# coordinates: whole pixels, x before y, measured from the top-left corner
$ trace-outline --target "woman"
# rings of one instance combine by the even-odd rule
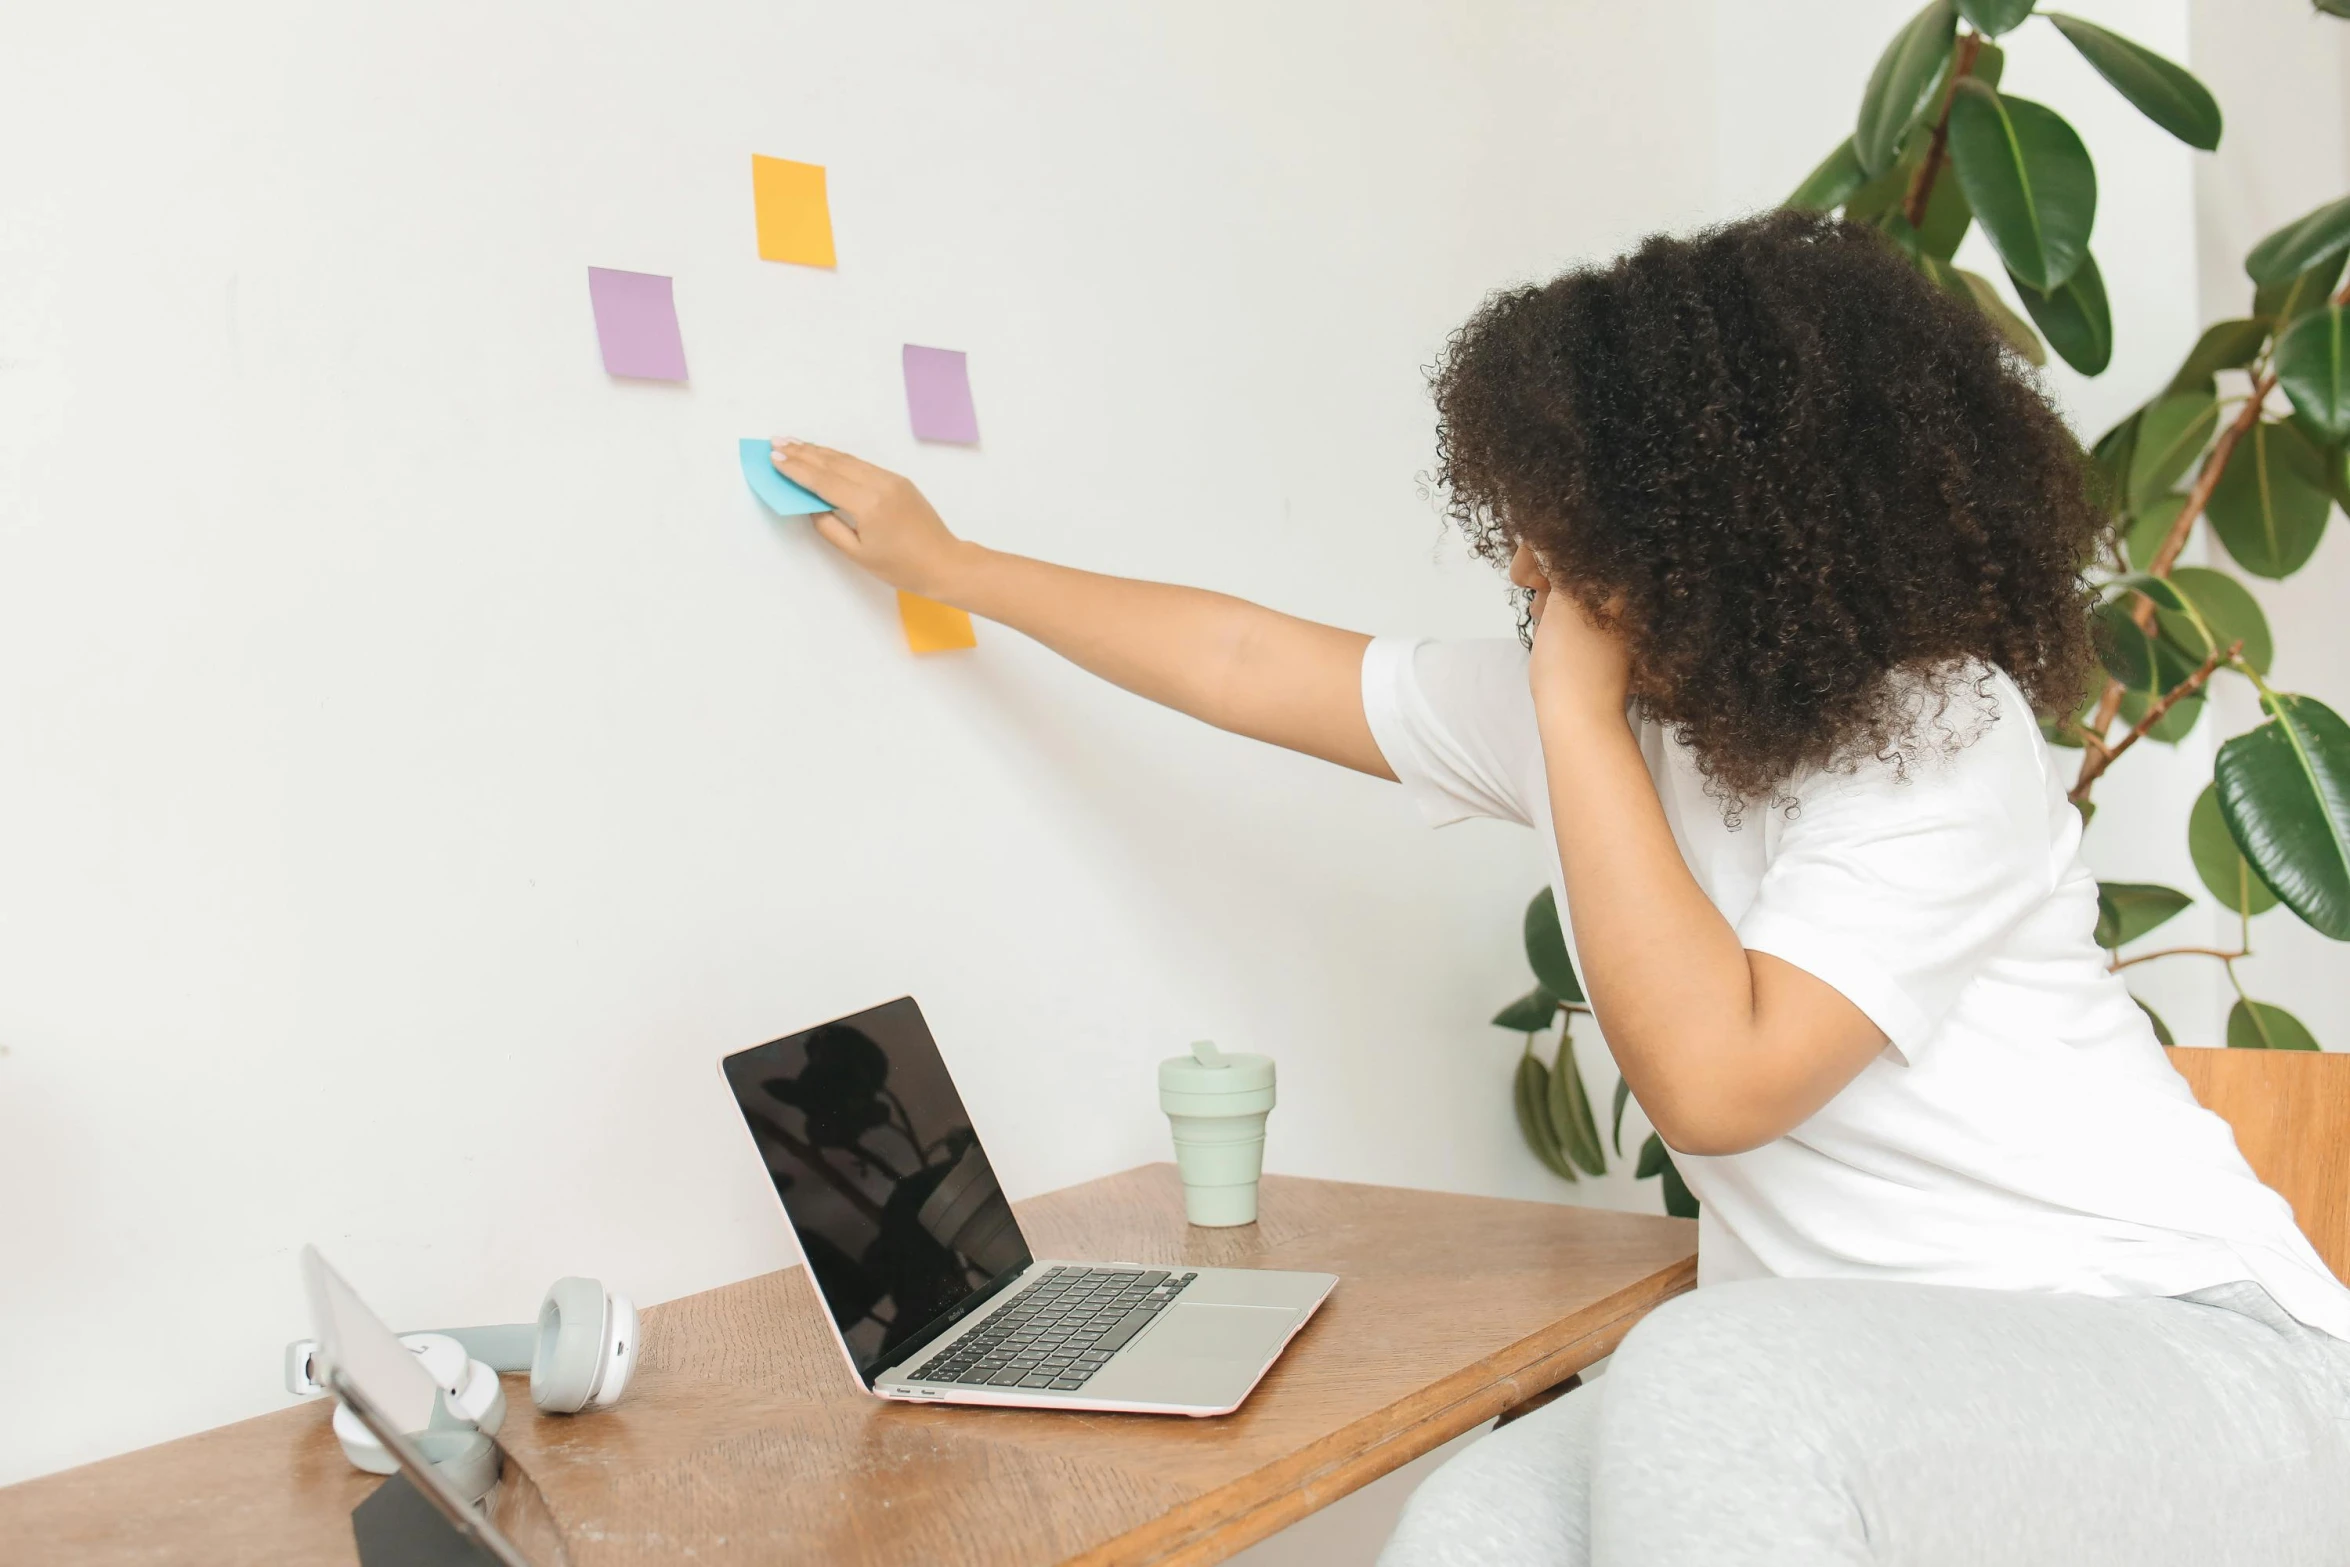
[[[2095,883],[2077,855],[2081,829],[2033,718],[2075,704],[2091,671],[2083,577],[2100,526],[2076,443],[1976,311],[1928,286],[1875,234],[1813,215],[1771,214],[1496,296],[1454,337],[1436,375],[1441,479],[1469,539],[1530,595],[1531,645],[1372,640],[1201,591],[1092,576],[957,541],[907,482],[822,448],[778,442],[777,467],[839,507],[816,526],[845,555],[890,582],[1017,628],[1117,684],[1218,725],[1400,782],[1434,822],[1501,816],[1542,833],[1583,980],[1617,1064],[1701,1201],[1700,1289],[1647,1317],[1596,1382],[1463,1451],[1414,1496],[1386,1563],[2345,1563],[2350,1549],[2350,1298],[2166,1061],[2094,942]]]

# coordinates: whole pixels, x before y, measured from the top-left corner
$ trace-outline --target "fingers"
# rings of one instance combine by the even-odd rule
[[[872,489],[894,477],[890,472],[843,452],[790,438],[780,438],[772,444],[779,456],[778,468],[792,462],[805,462],[811,465],[811,470]]]
[[[860,541],[855,530],[833,512],[813,514],[811,520],[816,531],[829,543],[847,554],[854,556],[857,552]]]
[[[833,505],[834,509],[855,519],[881,499],[891,484],[897,482],[894,474],[836,451],[799,442],[778,441],[770,459],[778,471]]]

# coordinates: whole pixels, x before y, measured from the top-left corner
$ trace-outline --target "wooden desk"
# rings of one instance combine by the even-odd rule
[[[881,1403],[856,1390],[802,1269],[786,1270],[648,1309],[637,1383],[617,1410],[570,1418],[537,1416],[516,1378],[503,1440],[552,1508],[573,1567],[654,1561],[862,1564],[1208,1563],[1221,1559],[1553,1385],[1607,1353],[1644,1312],[1694,1284],[1694,1223],[1570,1207],[1267,1176],[1258,1225],[1229,1231],[1187,1228],[1172,1165],[1150,1165],[1018,1205],[1038,1255],[1144,1263],[1315,1268],[1341,1274],[1342,1283],[1239,1412],[1217,1419],[990,1410]],[[58,1563],[355,1561],[347,1515],[374,1483],[340,1458],[321,1401],[0,1490],[0,1534],[12,1559]]]

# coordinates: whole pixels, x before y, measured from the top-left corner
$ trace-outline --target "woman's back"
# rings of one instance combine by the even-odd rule
[[[1891,1043],[1824,1106],[1782,1137],[1741,1153],[1676,1161],[1701,1203],[1701,1281],[1761,1276],[1871,1278],[2101,1295],[2176,1295],[2239,1279],[2256,1280],[2298,1319],[2350,1339],[2350,1296],[2311,1251],[2283,1200],[2253,1177],[2224,1122],[2198,1106],[2095,941],[2096,882],[2079,857],[2080,827],[2021,694],[2006,676],[1976,665],[1939,684],[1949,701],[1921,693],[1913,741],[1895,755],[1809,771],[1775,801],[1730,808],[1665,725],[1642,723],[1639,743],[1684,862],[1747,950],[1771,953],[1828,982],[1875,1021]],[[1554,836],[1522,650],[1510,643],[1413,643],[1381,639],[1365,656],[1365,709],[1390,763],[1434,821],[1498,815]]]

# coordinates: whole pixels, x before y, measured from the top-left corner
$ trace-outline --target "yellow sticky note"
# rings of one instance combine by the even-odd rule
[[[829,268],[836,265],[824,167],[754,154],[752,159],[758,252],[761,258]]]
[[[976,647],[975,631],[969,615],[960,609],[900,590],[897,595],[902,624],[911,650],[916,653],[939,652]]]

